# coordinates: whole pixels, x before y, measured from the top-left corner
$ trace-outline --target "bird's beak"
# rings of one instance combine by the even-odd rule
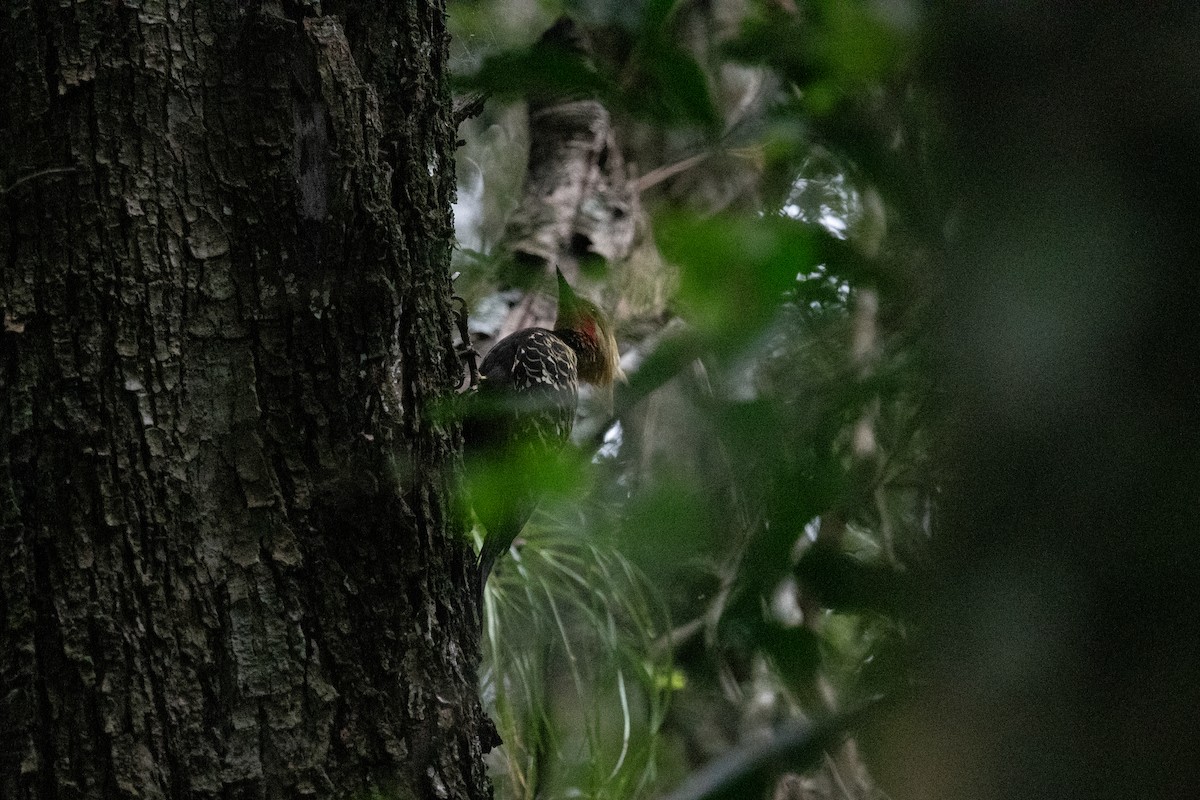
[[[560,268],[556,267],[556,271],[558,287],[558,296],[559,308],[570,308],[576,305],[577,296],[566,280]]]

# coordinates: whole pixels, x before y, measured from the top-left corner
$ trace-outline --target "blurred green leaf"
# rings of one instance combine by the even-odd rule
[[[759,14],[744,20],[739,35],[724,46],[726,54],[736,60],[770,66],[797,85],[803,87],[811,83],[818,72],[818,67],[813,50],[809,43],[810,33],[802,17],[797,14],[790,14],[767,5]]]
[[[714,103],[705,71],[690,53],[674,41],[666,31],[650,25],[635,44],[634,70],[630,76],[619,81],[604,69],[599,69],[589,56],[578,50],[552,43],[540,42],[524,50],[502,52],[487,57],[475,73],[455,78],[455,90],[461,92],[484,92],[501,99],[523,98],[541,104],[584,98],[596,98],[611,110],[623,109],[658,126],[693,125],[712,130],[720,126],[721,116]]]
[[[787,443],[780,435],[782,421],[775,403],[765,397],[753,401],[722,403],[712,410],[718,424],[718,429],[725,444],[731,460],[748,468],[755,467],[769,471],[779,466],[784,455],[781,450]]]
[[[658,35],[666,25],[671,15],[678,6],[678,0],[645,0],[642,12],[642,32],[644,36]]]
[[[624,103],[633,113],[666,125],[692,124],[715,131],[721,123],[720,115],[712,99],[707,77],[693,56],[673,42],[661,37],[656,37],[642,44],[639,64],[641,68],[633,90],[624,95]]]
[[[865,83],[881,80],[898,68],[906,54],[904,39],[897,30],[884,22],[876,9],[866,3],[843,0],[819,0],[815,5],[817,10],[814,28],[819,32],[813,39],[815,59],[844,84],[859,88]]]
[[[726,215],[704,219],[693,215],[675,213],[659,216],[655,226],[659,247],[666,258],[679,265],[682,271],[679,299],[690,322],[726,347],[736,347],[765,326],[783,301],[785,291],[795,286],[799,274],[809,272],[818,262],[819,244],[824,235],[810,225],[775,216],[753,217]]]
[[[479,91],[488,93],[498,98],[516,99],[521,98],[544,102],[581,97],[605,97],[614,94],[611,82],[594,67],[586,56],[563,48],[538,44],[524,51],[511,51],[489,56],[475,74],[456,78],[456,91]]]
[[[714,547],[721,539],[721,516],[713,506],[711,497],[703,492],[702,487],[677,476],[660,476],[660,481],[655,487],[637,494],[628,505],[623,526],[622,550],[651,574],[663,575],[682,569],[695,569],[697,560],[712,558]]]
[[[821,662],[820,644],[817,635],[807,628],[801,627],[787,627],[776,624],[766,624],[758,632],[758,644],[771,660],[781,677],[793,688],[808,687]]]
[[[818,541],[807,549],[796,566],[795,574],[807,591],[811,591],[826,607],[849,612],[873,612],[894,614],[912,603],[914,582],[912,577],[879,563],[869,564],[840,551],[833,545]]]
[[[726,45],[726,54],[737,60],[770,66],[802,91],[805,111],[814,116],[825,117],[836,111],[846,99],[859,97],[869,85],[883,80],[897,71],[909,55],[908,43],[901,33],[885,23],[874,9],[863,3],[846,0],[819,0],[806,4],[805,13],[790,13],[767,4],[758,15],[745,20],[739,36]]]
[[[522,511],[513,504],[526,503],[531,495],[548,504],[564,497],[578,496],[586,482],[586,462],[576,453],[565,451],[557,458],[549,459],[545,453],[521,446],[516,446],[472,458],[466,465],[466,477],[472,504],[479,518],[502,520]],[[526,514],[533,509],[524,509]]]

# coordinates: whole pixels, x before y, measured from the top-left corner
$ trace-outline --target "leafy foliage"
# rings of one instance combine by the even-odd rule
[[[675,190],[707,179],[696,171],[641,198],[649,210],[647,243],[678,272],[671,314],[681,324],[647,351],[618,405],[619,445],[594,463],[575,500],[580,516],[537,527],[488,591],[486,691],[505,739],[509,796],[628,796],[665,789],[696,764],[690,751],[741,757],[752,740],[800,735],[789,721],[818,719],[819,736],[790,748],[786,769],[808,769],[869,713],[838,716],[840,708],[905,691],[912,681],[910,650],[938,483],[931,467],[938,410],[926,371],[923,320],[925,278],[942,247],[938,181],[895,153],[894,140],[932,141],[922,93],[909,79],[915,39],[859,3],[814,2],[798,13],[765,3],[701,52],[683,30],[703,23],[673,2],[650,2],[634,17],[600,28],[599,49],[562,56],[539,47],[490,57],[462,84],[508,97],[593,96],[620,117],[626,143],[639,142],[657,159],[685,141],[730,172],[709,177],[758,187],[730,205],[705,203],[720,192]],[[717,104],[736,64],[753,64],[760,91],[752,115]],[[771,785],[778,763],[750,758],[734,784],[705,786],[705,797]],[[595,531],[611,524],[617,535],[583,542],[567,529]],[[854,791],[868,797],[875,789],[862,779]],[[628,703],[629,687],[639,687],[641,701]],[[580,442],[588,454],[598,439]]]
[[[655,644],[667,631],[666,614],[648,580],[623,556],[578,534],[567,520],[545,515],[526,528],[528,537],[488,584],[484,621],[489,650],[481,681],[483,694],[492,704],[505,747],[499,769],[509,797],[550,797],[580,791],[591,797],[635,797],[653,784],[656,768],[657,739],[664,714],[672,670],[669,651]]]
[[[1175,7],[1156,15],[1116,3],[1063,6],[1050,15],[1030,4],[925,4],[795,0],[700,3],[567,3],[596,35],[597,94],[618,120],[626,158],[636,164],[647,249],[629,268],[649,272],[664,258],[672,303],[661,316],[626,319],[626,339],[638,362],[586,497],[618,525],[618,549],[650,576],[674,620],[672,700],[661,728],[660,787],[676,786],[671,798],[781,796],[893,797],[1190,796],[1196,783],[1194,604],[1186,588],[1197,580],[1194,395],[1195,335],[1196,101],[1195,14]],[[603,433],[583,437],[588,455]]]

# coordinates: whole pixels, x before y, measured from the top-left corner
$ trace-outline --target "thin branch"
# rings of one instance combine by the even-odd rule
[[[78,168],[73,167],[56,167],[48,168],[31,172],[13,181],[12,183],[0,190],[0,196],[4,196],[21,185],[30,181],[43,177],[57,175],[77,173]]]
[[[839,769],[836,760],[826,753],[824,758],[826,766],[832,777],[834,785],[838,788],[844,800],[855,800],[855,796],[851,792],[842,777]]]
[[[456,130],[466,120],[480,115],[491,94],[484,92],[468,95],[455,103],[452,113],[452,122]]]
[[[683,159],[674,163],[660,167],[638,178],[634,183],[634,190],[640,194],[656,185],[705,161],[713,154],[710,150]]]
[[[651,644],[650,651],[655,657],[668,652],[689,641],[703,630],[706,622],[705,616],[695,618],[688,622],[678,626],[664,634]]]
[[[808,765],[820,759],[825,752],[839,743],[871,713],[880,707],[885,698],[878,697],[864,703],[850,712],[834,715],[818,723],[792,722],[779,728],[768,741],[735,749],[692,774],[678,787],[660,800],[706,800],[720,796],[748,796],[747,792],[737,791],[756,783],[764,786],[768,779],[779,772]]]

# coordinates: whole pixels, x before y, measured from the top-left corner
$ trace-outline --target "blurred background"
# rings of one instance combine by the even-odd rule
[[[489,757],[499,798],[616,797],[862,798],[1195,797],[1200,769],[1198,591],[1197,283],[1200,279],[1200,11],[1185,3],[1136,10],[1117,3],[919,3],[896,0],[451,0],[449,9],[460,112],[455,267],[477,350],[520,328],[554,322],[553,268],[614,317],[629,383],[618,388],[614,409],[584,397],[570,467],[547,478],[546,500],[488,584],[481,691],[505,743]]]

